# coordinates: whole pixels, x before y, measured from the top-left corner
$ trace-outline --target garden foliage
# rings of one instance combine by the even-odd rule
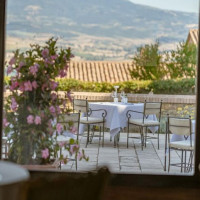
[[[131,75],[134,79],[141,80],[160,80],[165,79],[188,78],[194,78],[196,74],[197,53],[197,49],[195,45],[184,42],[180,42],[177,46],[175,50],[167,51],[163,52],[159,52],[159,43],[157,40],[156,43],[139,47],[134,55],[133,60],[134,70],[130,71]]]
[[[195,80],[194,78],[186,79],[175,79],[168,80],[146,81],[138,81],[134,80],[130,81],[114,83],[110,83],[102,82],[104,83],[90,82],[85,82],[77,80],[71,79],[62,78],[62,79],[58,78],[60,79],[56,79],[59,83],[58,89],[61,91],[69,91],[67,90],[82,92],[102,92],[109,93],[113,91],[114,85],[119,85],[119,92],[123,91],[127,93],[141,93],[146,94],[150,92],[151,91],[156,94],[186,94],[184,95],[191,94],[195,94]]]
[[[57,93],[59,84],[56,80],[55,82],[56,77],[62,77],[66,76],[69,66],[70,58],[73,56],[70,48],[65,49],[59,48],[56,45],[57,40],[51,37],[44,46],[36,45],[38,44],[31,45],[30,49],[25,52],[20,53],[20,51],[16,50],[7,67],[7,74],[10,76],[6,86],[9,92],[4,108],[4,117],[3,121],[4,129],[4,133],[9,137],[10,143],[9,160],[22,164],[46,163],[57,156],[57,152],[59,148],[56,142],[55,132],[61,133],[61,125],[55,122],[58,115],[63,112],[67,112],[65,100],[59,98]],[[77,146],[77,141],[73,140],[69,144]],[[76,156],[78,152],[80,148],[76,148]],[[85,156],[81,153],[83,157]]]

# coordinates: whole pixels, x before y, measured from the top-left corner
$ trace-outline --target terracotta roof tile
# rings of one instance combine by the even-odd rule
[[[113,83],[127,81],[132,79],[130,75],[129,69],[133,69],[132,62],[130,61],[72,61],[70,64],[70,68],[67,75],[67,78],[70,78],[83,81],[104,82],[111,82]]]
[[[198,45],[198,36],[199,32],[198,34],[198,29],[191,29],[189,32],[187,39],[187,43],[192,43],[196,45],[197,47]]]

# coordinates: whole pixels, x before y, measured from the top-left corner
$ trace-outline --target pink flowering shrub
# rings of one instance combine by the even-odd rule
[[[10,78],[9,84],[6,89],[10,90],[10,94],[5,105],[4,120],[4,132],[10,135],[11,148],[9,154],[9,160],[22,164],[28,164],[37,162],[42,163],[46,163],[57,154],[58,148],[55,148],[55,139],[52,135],[55,131],[62,132],[63,128],[59,124],[55,125],[53,122],[56,117],[66,109],[63,105],[64,104],[63,100],[59,99],[57,94],[58,88],[58,82],[55,81],[57,77],[61,77],[66,76],[69,66],[70,58],[73,57],[70,48],[66,49],[56,47],[57,40],[53,38],[50,38],[43,47],[37,44],[31,45],[30,49],[25,52],[20,53],[20,51],[16,50],[12,59],[8,62],[7,73]],[[73,143],[77,145],[77,140]]]

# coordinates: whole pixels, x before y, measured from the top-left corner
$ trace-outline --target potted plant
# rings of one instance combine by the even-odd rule
[[[15,51],[13,56],[7,65],[7,73],[10,78],[8,85],[6,87],[9,91],[4,108],[4,117],[3,121],[4,129],[4,133],[9,136],[10,144],[10,150],[8,154],[8,160],[21,164],[42,164],[49,163],[51,159],[55,157],[59,148],[55,144],[55,137],[53,137],[53,133],[55,133],[56,129],[59,129],[59,125],[55,123],[55,120],[60,113],[67,112],[66,107],[66,100],[58,98],[58,82],[54,81],[58,77],[65,77],[68,69],[70,60],[73,56],[70,48],[65,49],[63,48],[58,48],[57,43],[57,39],[51,38],[43,46],[36,44],[30,45],[30,49],[22,53],[18,50]],[[75,140],[71,140],[70,145],[77,144],[79,143]],[[83,151],[80,158],[86,158]],[[81,148],[76,148],[76,155]],[[62,154],[62,159],[66,161]]]

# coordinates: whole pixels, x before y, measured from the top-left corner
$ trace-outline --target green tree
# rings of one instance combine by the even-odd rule
[[[193,44],[189,44],[185,42],[181,42],[177,45],[177,49],[175,50],[171,50],[170,52],[166,52],[165,56],[165,60],[167,71],[168,69],[168,74],[172,79],[181,78],[194,78],[196,73],[197,53],[197,47]]]
[[[130,72],[132,77],[137,79],[140,80],[157,80],[161,79],[166,75],[166,71],[162,62],[162,56],[159,52],[159,42],[157,41],[156,40],[155,44],[152,44],[139,47],[133,58],[133,62],[134,70]]]

